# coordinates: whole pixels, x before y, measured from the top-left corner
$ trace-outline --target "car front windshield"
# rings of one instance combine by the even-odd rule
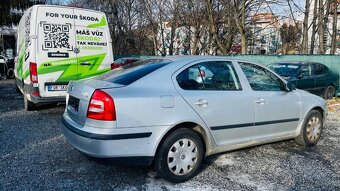
[[[281,76],[286,77],[290,77],[297,73],[297,70],[298,72],[300,66],[297,64],[281,63],[276,63],[268,66],[269,68]]]

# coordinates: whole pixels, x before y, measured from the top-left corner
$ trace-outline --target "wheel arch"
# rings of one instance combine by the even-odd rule
[[[325,122],[325,118],[327,117],[326,114],[327,114],[325,110],[322,107],[318,106],[314,106],[312,107],[305,112],[303,116],[301,116],[302,119],[298,127],[297,135],[299,135],[303,125],[305,123],[306,117],[311,111],[315,110],[321,113],[322,116]]]
[[[210,146],[210,139],[208,135],[206,130],[200,125],[194,122],[182,122],[176,125],[175,125],[171,128],[163,135],[158,144],[154,156],[156,156],[159,151],[160,146],[170,134],[178,129],[183,128],[191,129],[192,130],[197,133],[197,134],[200,138],[203,144],[204,156],[206,156],[207,150]]]

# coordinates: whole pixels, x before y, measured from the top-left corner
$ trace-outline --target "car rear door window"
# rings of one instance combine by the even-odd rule
[[[314,71],[315,75],[321,75],[325,74],[325,66],[321,64],[315,63],[317,64],[313,64],[314,66]]]
[[[251,87],[254,91],[280,91],[284,90],[283,86],[283,82],[278,77],[268,70],[260,66],[254,64],[239,62],[240,66],[244,73]]]
[[[310,76],[314,75],[314,71],[311,65],[310,64],[306,64],[301,67],[300,75],[303,76]]]
[[[180,87],[185,90],[223,90],[228,91],[237,90],[241,90],[241,86],[237,75],[231,62],[227,61],[210,61],[208,62],[204,62],[190,67],[186,69],[177,76],[177,81]]]
[[[185,90],[203,90],[204,88],[203,80],[201,76],[200,70],[198,67],[198,65],[194,65],[190,67],[181,72],[177,77],[177,81],[180,87]]]

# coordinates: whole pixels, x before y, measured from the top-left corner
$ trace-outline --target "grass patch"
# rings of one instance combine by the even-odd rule
[[[329,100],[327,100],[328,111],[331,112],[336,112],[340,111],[340,98],[336,97],[333,98]]]

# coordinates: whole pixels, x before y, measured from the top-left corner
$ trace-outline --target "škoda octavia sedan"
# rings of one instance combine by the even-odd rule
[[[259,65],[239,60],[235,60],[223,57],[182,56],[181,57],[168,57],[139,61],[122,68],[118,68],[93,79],[75,82],[70,82],[68,89],[67,104],[65,112],[62,117],[64,134],[69,143],[86,155],[101,158],[133,159],[136,164],[154,165],[155,169],[161,177],[172,182],[184,182],[197,174],[204,158],[213,154],[261,144],[294,138],[298,143],[307,146],[315,145],[320,138],[324,126],[327,113],[326,100],[296,88],[278,75]]]

